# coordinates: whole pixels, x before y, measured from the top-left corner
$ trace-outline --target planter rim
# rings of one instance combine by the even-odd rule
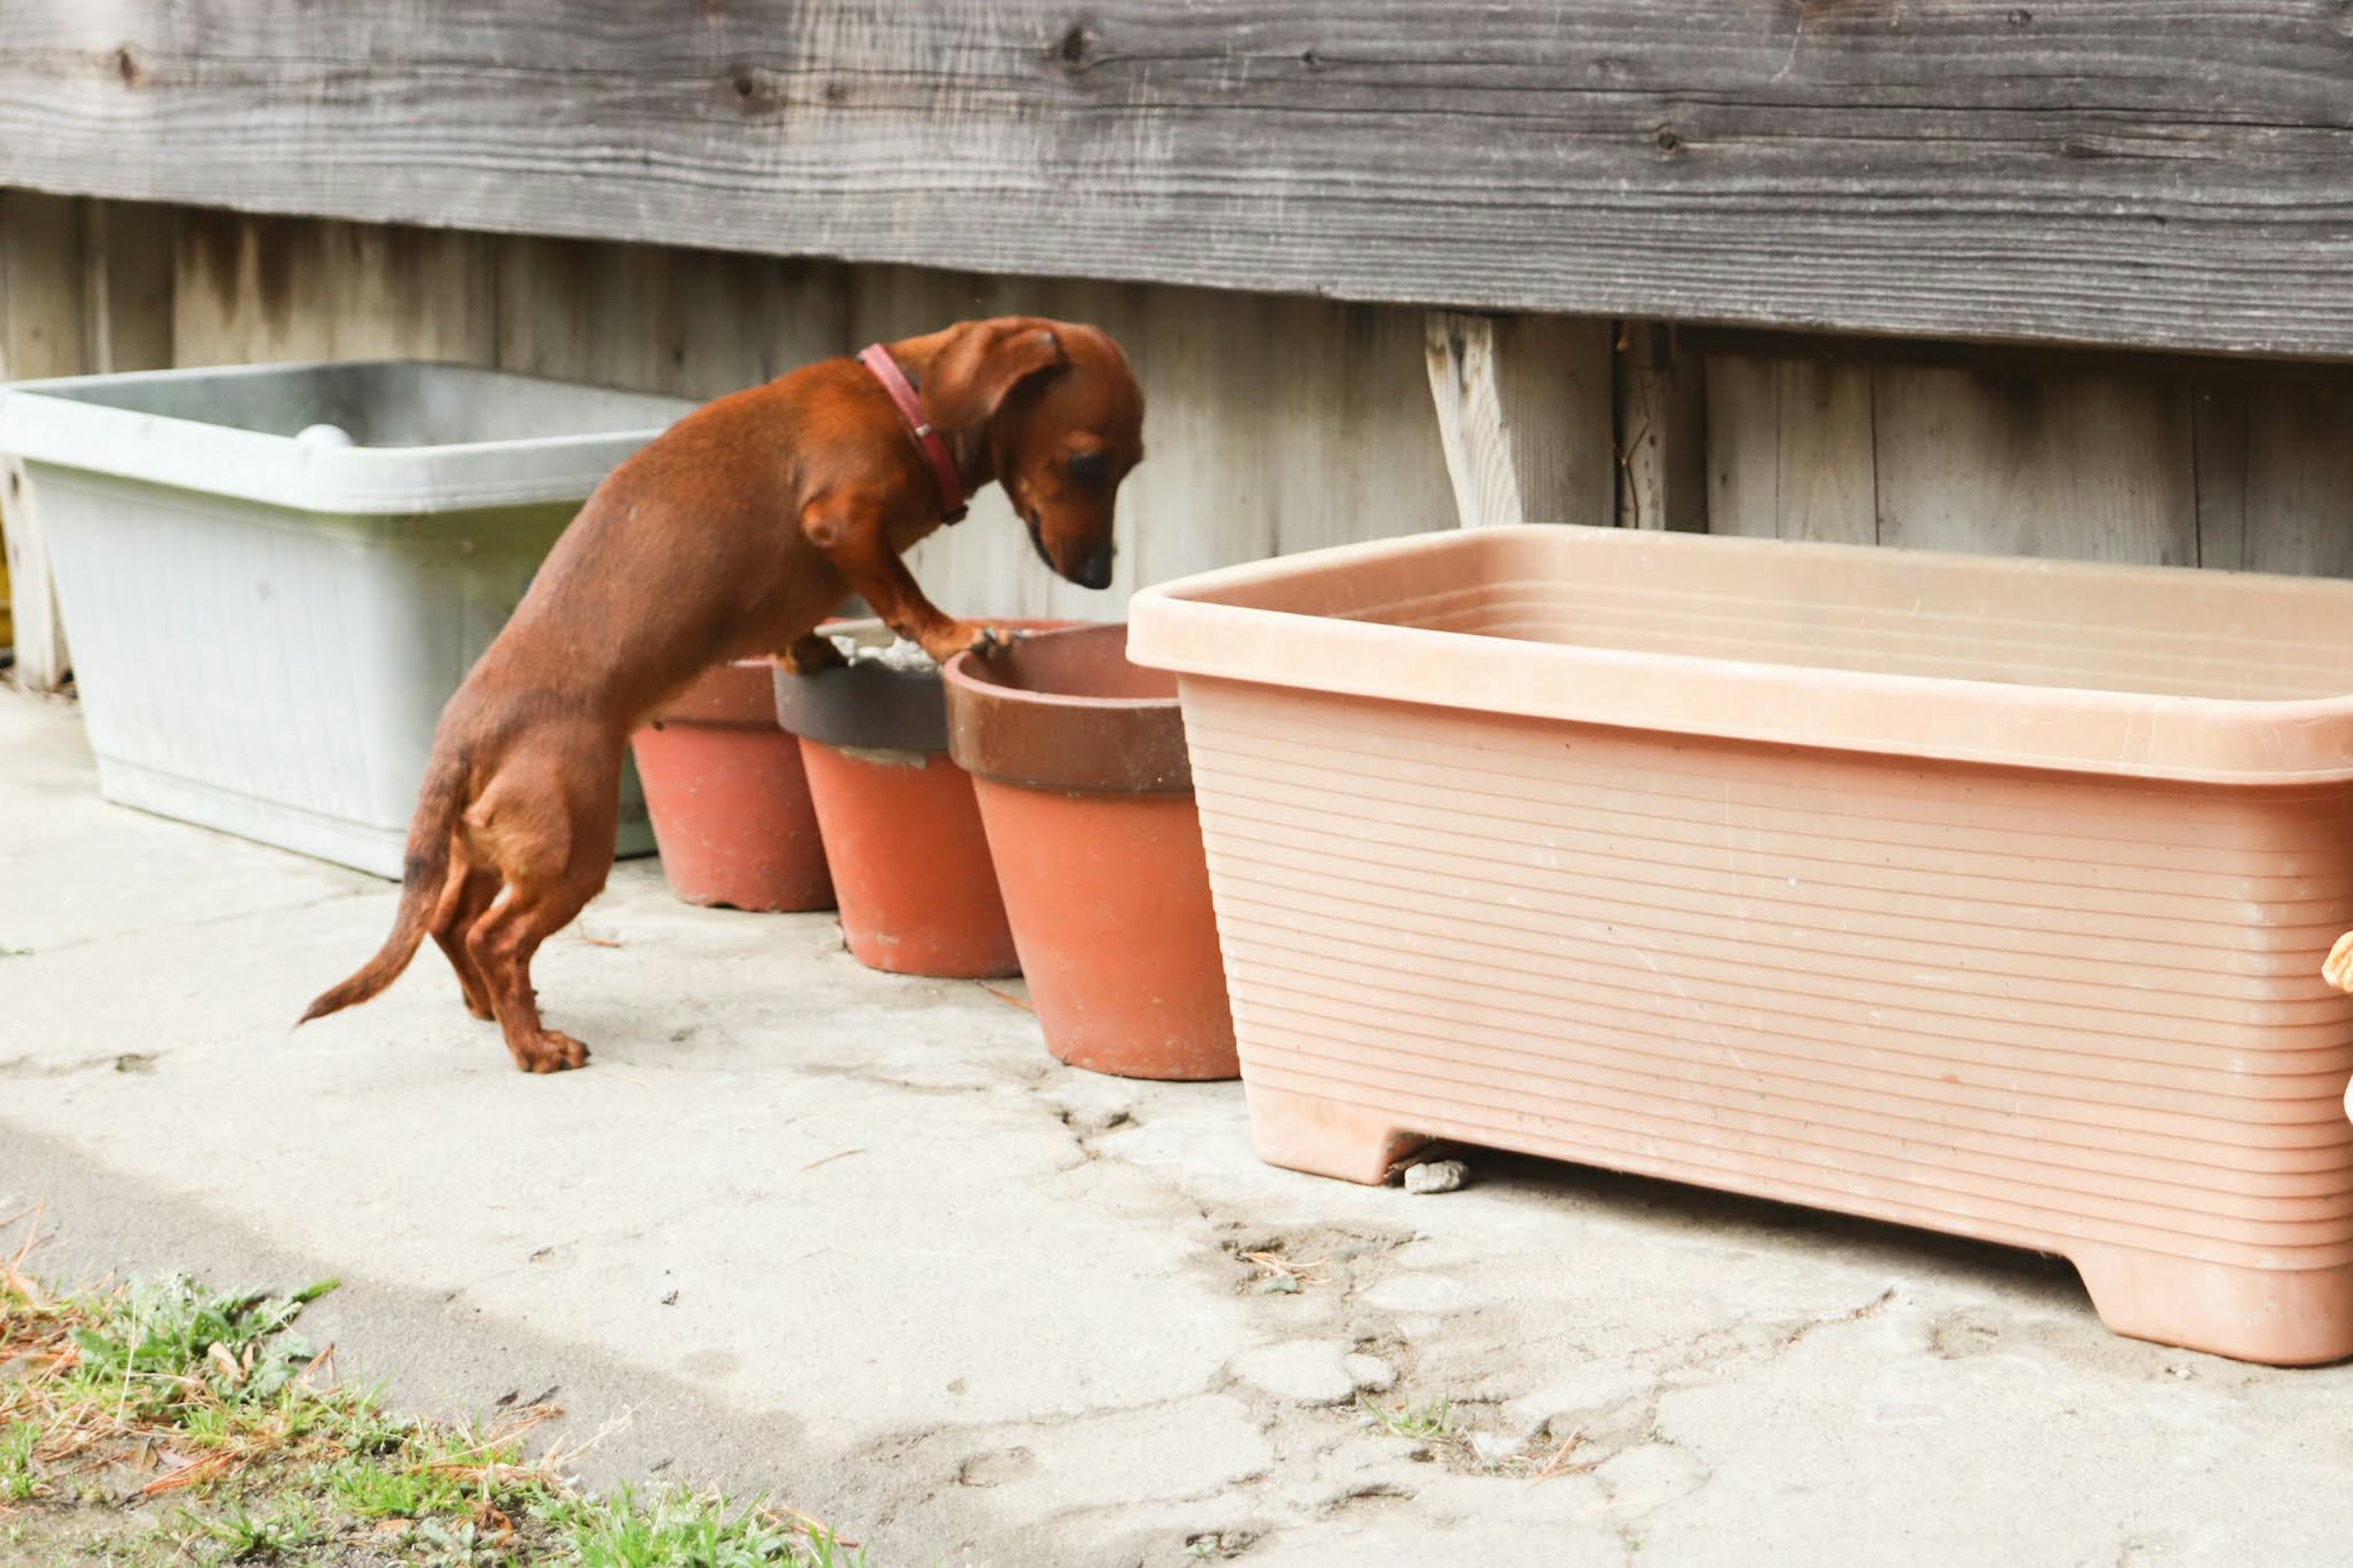
[[[1327,549],[1212,572],[1139,592],[1131,602],[1130,658],[1180,676],[1400,703],[1719,739],[1996,766],[2240,786],[2306,785],[2353,782],[2353,692],[2261,697],[2181,693],[1988,676],[1871,672],[1830,661],[1808,662],[1481,635],[1416,624],[1479,592],[1549,574],[1571,583],[1604,571],[1666,595],[1698,583],[1739,612],[1776,603],[1763,579],[1785,580],[1795,565],[1848,585],[1840,601],[1901,616],[1929,588],[1954,595],[1937,613],[1984,618],[1989,646],[2063,595],[2106,609],[2099,626],[2130,649],[2196,637],[2209,664],[2267,657],[2274,670],[2295,663],[2298,640],[2348,664],[2340,626],[2353,624],[2353,583],[1732,537],[1535,524],[1425,534]],[[2147,598],[2158,605],[2133,625],[2113,606]]]
[[[373,359],[184,367],[25,381],[0,389],[0,447],[27,461],[280,507],[300,513],[403,519],[417,515],[582,500],[622,461],[696,406],[694,400],[620,390],[450,362]],[[179,412],[149,412],[142,397],[194,385],[225,400],[256,396],[253,388],[307,380],[346,384],[420,376],[507,397],[560,398],[580,407],[576,427],[509,438],[337,447],[309,447],[292,437]]]
[[[774,666],[772,697],[776,722],[798,737],[832,747],[944,753],[950,747],[943,684],[936,667],[904,670],[870,662],[839,666],[803,675]],[[895,637],[880,618],[831,619],[819,626],[820,634],[851,636],[875,646],[887,646]],[[1024,630],[1051,630],[1072,625],[1068,620],[990,616],[989,624]]]
[[[773,729],[777,727],[773,659],[757,658],[731,661],[707,670],[664,700],[646,721],[649,725],[696,724],[732,728]]]
[[[1125,669],[1125,626],[1108,623],[1039,634],[984,666],[968,651],[943,666],[949,750],[954,761],[976,777],[1009,785],[1082,794],[1189,795],[1192,780],[1178,699],[1173,690],[1164,696],[1100,696],[1038,689],[991,678],[987,671],[1002,668],[1006,673],[1054,653],[1106,658]]]

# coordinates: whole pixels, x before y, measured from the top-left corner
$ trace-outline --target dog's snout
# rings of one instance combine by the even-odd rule
[[[1114,543],[1107,537],[1096,546],[1071,574],[1071,580],[1080,585],[1092,589],[1101,589],[1109,586],[1112,581],[1114,554]]]

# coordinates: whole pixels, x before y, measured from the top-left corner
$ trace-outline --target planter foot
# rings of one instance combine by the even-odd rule
[[[1390,1113],[1254,1083],[1245,1083],[1257,1153],[1266,1163],[1282,1167],[1369,1184],[1384,1184],[1410,1153],[1430,1141],[1425,1136],[1402,1130]]]
[[[2229,1266],[2128,1247],[2078,1248],[2071,1255],[2104,1324],[2118,1334],[2261,1363],[2300,1366],[2335,1362],[2353,1354],[2353,1265],[2298,1271]]]

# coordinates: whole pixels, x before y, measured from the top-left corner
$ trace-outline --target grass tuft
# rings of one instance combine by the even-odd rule
[[[383,1409],[380,1390],[346,1388],[332,1381],[332,1353],[315,1353],[293,1330],[304,1308],[336,1287],[328,1280],[290,1295],[225,1294],[176,1274],[73,1296],[53,1296],[23,1269],[30,1242],[12,1258],[0,1253],[0,1556],[9,1561],[84,1561],[138,1568],[236,1563],[333,1563],[344,1568],[867,1568],[864,1553],[812,1520],[786,1509],[672,1488],[594,1496],[575,1489],[556,1449],[529,1458],[526,1435],[561,1412],[543,1404],[505,1413],[496,1427],[396,1419]]]
[[[1359,1407],[1372,1417],[1380,1429],[1391,1436],[1420,1443],[1436,1444],[1457,1436],[1457,1428],[1451,1402],[1441,1401],[1435,1404],[1410,1405],[1401,1404],[1385,1407],[1373,1403],[1359,1394]]]

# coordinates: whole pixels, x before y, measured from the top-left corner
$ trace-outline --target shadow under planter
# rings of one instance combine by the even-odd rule
[[[996,659],[962,654],[944,668],[950,755],[971,774],[1022,967],[1048,1047],[1062,1061],[1103,1073],[1158,1079],[1231,1079],[1240,1071],[1175,678],[1131,665],[1124,657],[1125,626],[1106,625],[1060,631],[1024,641]]]
[[[837,897],[846,944],[859,962],[877,970],[948,979],[1014,976],[1021,972],[969,776],[948,757],[944,706],[938,669],[926,659],[898,663],[878,657],[896,640],[880,621],[831,623],[828,635],[856,639],[860,654],[847,665],[800,676],[777,668],[773,678],[774,711],[781,727],[797,736]],[[1008,627],[1053,627],[1067,623],[997,621]]]
[[[777,726],[772,660],[733,662],[708,671],[666,702],[631,741],[665,877],[675,896],[687,902],[765,912],[819,910],[834,907],[832,883],[797,741]]]

